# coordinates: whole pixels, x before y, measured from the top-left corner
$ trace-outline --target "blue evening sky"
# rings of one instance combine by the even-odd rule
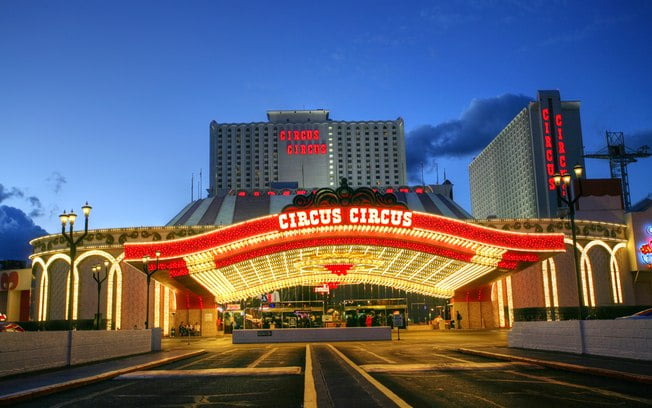
[[[297,1],[4,1],[0,3],[0,174],[0,229],[31,222],[53,234],[60,229],[57,214],[88,202],[92,205],[91,228],[163,225],[190,201],[191,175],[203,170],[204,189],[208,179],[209,122],[246,122],[266,120],[266,109],[328,109],[335,120],[364,120],[404,118],[413,185],[421,180],[420,162],[424,162],[426,183],[436,182],[435,164],[455,185],[455,200],[470,211],[468,165],[474,155],[541,89],[559,89],[563,100],[580,100],[585,151],[594,152],[606,146],[604,130],[624,131],[628,147],[652,146],[652,113],[649,100],[652,93],[652,2],[646,1],[347,1],[315,2]],[[650,193],[651,158],[629,166],[633,204]],[[588,177],[609,177],[607,160],[588,160]]]

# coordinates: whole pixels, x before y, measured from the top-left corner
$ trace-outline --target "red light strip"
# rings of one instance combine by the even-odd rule
[[[421,213],[414,213],[412,228],[416,228],[448,235],[492,246],[510,249],[510,256],[516,256],[518,250],[529,251],[531,256],[531,251],[565,251],[564,234],[526,234],[503,231],[429,214]],[[125,261],[138,260],[157,251],[161,251],[161,258],[176,258],[204,251],[227,244],[256,236],[279,232],[278,214],[236,224],[231,226],[188,238],[163,242],[131,243],[125,243]],[[407,234],[410,228],[397,233],[392,240],[399,241],[411,238]],[[300,238],[310,242],[311,238]],[[343,234],[343,232],[335,231],[334,234]],[[517,259],[527,261],[531,259]]]

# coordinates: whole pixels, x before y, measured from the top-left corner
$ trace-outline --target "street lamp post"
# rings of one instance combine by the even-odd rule
[[[104,278],[100,279],[101,266],[97,265],[92,268],[93,272],[93,277],[97,284],[97,303],[96,326],[96,330],[100,330],[100,302],[101,286],[103,282],[107,279],[108,275],[108,271],[109,261],[105,259],[104,264],[105,274]]]
[[[150,257],[146,255],[142,258],[143,264],[143,271],[146,275],[147,279],[147,287],[146,306],[146,310],[145,329],[148,329],[149,317],[149,296],[150,290],[151,276],[159,270],[159,263],[160,251],[156,251],[155,256],[156,254],[156,263],[155,267],[151,272],[149,269],[149,261]]]
[[[577,241],[575,221],[575,206],[579,200],[582,194],[582,190],[581,177],[584,169],[578,164],[573,167],[573,171],[578,181],[579,194],[577,194],[573,191],[571,196],[571,189],[569,187],[571,180],[571,174],[567,173],[562,175],[558,173],[554,175],[554,180],[558,188],[557,192],[559,197],[564,203],[568,205],[572,234],[572,240],[574,259],[574,263],[576,276],[578,295],[578,320],[582,320],[583,297],[581,273],[577,249]],[[567,199],[560,193],[562,185],[566,186],[567,195]]]
[[[85,218],[85,225],[83,234],[75,239],[73,229],[77,216],[72,209],[70,213],[63,212],[59,217],[62,224],[62,231],[61,233],[67,242],[70,248],[70,269],[69,292],[69,306],[68,310],[69,330],[73,330],[73,308],[74,274],[77,246],[81,243],[88,233],[88,223],[89,217],[92,207],[87,203],[81,207]],[[66,234],[66,224],[69,224],[69,232]]]

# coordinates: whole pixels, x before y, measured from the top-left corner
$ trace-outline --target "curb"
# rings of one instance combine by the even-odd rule
[[[652,376],[628,373],[626,372],[601,368],[584,366],[562,362],[545,360],[484,351],[461,348],[456,350],[462,353],[511,361],[523,362],[556,369],[600,376],[647,384],[652,384]]]
[[[130,372],[148,369],[160,365],[191,357],[204,353],[204,350],[198,350],[175,356],[137,365],[127,367],[122,369],[111,371],[96,375],[40,387],[0,396],[0,405],[9,405],[21,401],[79,387],[101,381],[107,380]]]

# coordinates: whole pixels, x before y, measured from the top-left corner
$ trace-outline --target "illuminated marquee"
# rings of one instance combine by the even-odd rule
[[[412,212],[399,209],[362,207],[354,207],[342,208],[337,207],[333,208],[327,208],[295,211],[282,213],[278,215],[279,228],[282,230],[329,225],[354,224],[377,225],[400,227],[408,228],[412,226]]]
[[[316,129],[314,130],[280,130],[278,137],[280,141],[287,142],[286,150],[288,155],[323,155],[327,154],[327,145],[323,143],[313,143],[320,140],[320,131]],[[301,142],[314,142],[312,143],[299,143]]]

